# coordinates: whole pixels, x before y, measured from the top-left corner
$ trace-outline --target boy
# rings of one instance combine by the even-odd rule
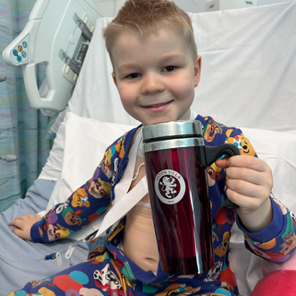
[[[99,237],[92,236],[88,238],[90,252],[88,260],[46,279],[29,283],[22,290],[9,294],[14,295],[31,294],[58,295],[235,295],[239,293],[231,267],[228,246],[231,228],[235,220],[245,233],[247,249],[269,260],[285,261],[292,254],[295,238],[295,225],[288,210],[271,196],[271,191],[273,182],[270,168],[262,161],[256,157],[253,148],[238,129],[226,127],[216,122],[211,117],[194,116],[190,109],[194,96],[194,88],[199,84],[201,69],[201,59],[197,54],[191,22],[188,16],[173,3],[165,0],[128,0],[113,21],[107,27],[104,32],[107,47],[113,66],[113,80],[119,92],[122,103],[127,112],[145,125],[167,121],[197,119],[204,125],[206,144],[214,146],[229,142],[236,142],[241,149],[241,155],[218,161],[210,169],[212,178],[209,189],[212,215],[215,259],[215,267],[203,274],[182,276],[166,274],[160,269],[157,242],[155,236],[148,194],[120,220]],[[66,203],[57,205],[42,219],[37,216],[22,216],[9,223],[16,227],[14,233],[22,238],[40,242],[56,240],[82,228],[86,221],[90,222],[112,207],[113,203],[126,192],[135,189],[145,174],[144,162],[141,150],[141,126],[124,135],[107,149],[101,163],[90,180],[70,196]],[[79,212],[80,217],[74,225],[65,220],[67,213]],[[226,207],[228,199],[238,205],[238,209],[230,209]]]

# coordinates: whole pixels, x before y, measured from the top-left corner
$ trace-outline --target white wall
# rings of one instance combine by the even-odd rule
[[[205,12],[205,6],[206,0],[170,0],[172,1],[182,9],[187,12],[199,13],[200,12]]]
[[[94,4],[95,8],[102,16],[107,17],[115,16],[125,1],[126,0],[92,0]],[[205,10],[206,2],[211,0],[170,0],[177,4],[177,5],[185,11],[190,12],[194,12],[198,13],[201,12],[205,12]],[[274,4],[275,3],[286,2],[291,1],[293,0],[257,0],[258,5]]]
[[[125,1],[126,0],[92,0],[94,4],[95,8],[101,15],[101,16],[108,17],[116,16],[116,15],[118,11],[121,7]]]
[[[115,16],[120,8],[126,0],[92,0],[94,4],[95,8],[102,16],[106,17]],[[205,10],[205,4],[206,0],[170,0],[174,2],[185,11],[196,12],[204,12]]]

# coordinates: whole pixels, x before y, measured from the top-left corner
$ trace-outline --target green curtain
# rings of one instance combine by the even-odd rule
[[[21,67],[12,67],[5,64],[2,57],[2,52],[11,41],[15,39],[25,26],[36,0],[0,0],[0,75],[6,76],[7,80],[0,83],[0,157],[9,154],[13,154],[18,156],[18,160],[14,162],[6,162],[0,159],[0,212],[6,209],[10,206],[18,199],[23,197],[26,191],[33,183],[38,176],[48,157],[50,148],[50,141],[47,137],[47,132],[48,118],[38,110],[31,108],[26,93]],[[37,81],[40,85],[45,77],[42,64],[37,66]]]

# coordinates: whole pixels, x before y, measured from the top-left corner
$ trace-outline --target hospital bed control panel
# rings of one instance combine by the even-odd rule
[[[25,86],[30,104],[33,108],[40,109],[45,109],[53,111],[62,111],[66,106],[70,98],[75,85],[94,30],[95,23],[97,18],[97,13],[91,0],[37,0],[31,12],[28,22],[23,30],[15,40],[5,48],[2,55],[5,63],[11,66],[22,66]],[[45,65],[46,71],[46,81],[48,92],[42,95],[40,93],[36,78],[36,67],[39,63]]]
[[[10,60],[15,64],[23,64],[28,62],[29,60],[29,47],[30,35],[27,35],[20,43],[15,46],[15,48],[11,51]]]

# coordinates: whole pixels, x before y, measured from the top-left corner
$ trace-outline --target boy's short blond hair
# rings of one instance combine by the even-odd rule
[[[152,33],[157,33],[160,29],[169,28],[167,29],[179,30],[183,35],[189,47],[193,54],[193,58],[196,58],[197,54],[197,49],[194,37],[193,27],[189,16],[173,2],[166,0],[127,0],[114,19],[107,26],[103,31],[103,36],[105,39],[106,48],[110,55],[114,41],[124,32],[130,30],[138,33],[142,36],[146,36]]]

